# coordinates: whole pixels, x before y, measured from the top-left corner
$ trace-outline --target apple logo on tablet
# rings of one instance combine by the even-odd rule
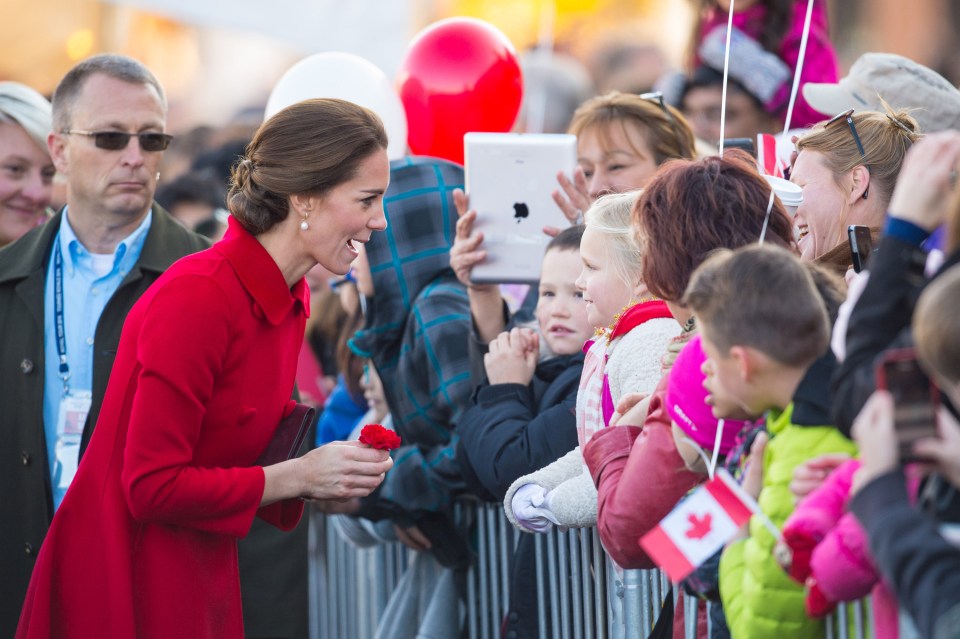
[[[516,203],[513,205],[514,213],[514,218],[516,218],[518,225],[522,219],[529,217],[529,210],[527,204],[520,202],[522,203]]]

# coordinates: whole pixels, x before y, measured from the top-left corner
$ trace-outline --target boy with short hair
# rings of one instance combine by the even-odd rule
[[[829,452],[856,453],[856,446],[830,425],[802,426],[792,421],[793,399],[812,365],[828,348],[830,328],[828,310],[808,267],[782,248],[753,246],[734,251],[722,251],[707,260],[693,275],[683,301],[693,311],[699,323],[704,351],[708,355],[706,387],[712,395],[731,399],[749,414],[767,413],[768,444],[754,447],[752,458],[762,454],[762,473],[747,471],[744,487],[755,495],[765,516],[780,527],[795,507],[788,485],[794,468],[804,460]],[[768,637],[805,639],[824,635],[823,623],[806,617],[803,587],[790,579],[779,567],[772,553],[776,539],[759,518],[753,517],[742,537],[728,544],[720,563],[720,592],[732,635],[740,639]],[[726,417],[719,408],[714,406],[715,417]]]
[[[539,326],[539,337],[526,328],[506,331],[493,341],[484,359],[487,381],[475,391],[472,403],[457,425],[458,435],[457,460],[468,491],[487,501],[502,501],[509,487],[517,478],[550,464],[577,446],[576,418],[574,412],[584,359],[583,344],[593,335],[582,293],[575,285],[581,269],[580,242],[585,227],[577,226],[562,230],[548,245],[543,259],[536,316]],[[523,638],[539,636],[537,600],[536,541],[533,535],[521,535],[509,566],[510,598],[502,635]],[[541,345],[547,345],[552,356],[537,361]]]

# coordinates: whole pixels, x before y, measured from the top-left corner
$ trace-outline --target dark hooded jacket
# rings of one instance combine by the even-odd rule
[[[467,292],[449,267],[449,251],[453,242],[457,217],[451,191],[463,186],[463,169],[455,164],[434,158],[412,157],[391,163],[391,183],[383,201],[389,228],[383,233],[375,233],[365,248],[373,279],[375,295],[367,301],[366,323],[349,344],[357,354],[371,359],[384,383],[384,393],[403,446],[394,453],[395,464],[378,490],[365,500],[361,515],[373,519],[389,517],[404,525],[418,522],[423,514],[444,510],[463,486],[454,456],[456,441],[454,427],[471,397],[469,342],[471,319]]]

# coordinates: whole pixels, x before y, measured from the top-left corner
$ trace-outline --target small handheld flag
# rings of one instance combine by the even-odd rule
[[[697,567],[722,548],[755,513],[760,513],[759,506],[724,469],[717,469],[714,478],[705,483],[674,508],[659,524],[640,539],[640,544],[644,550],[667,574],[673,582],[679,582],[687,576]]]

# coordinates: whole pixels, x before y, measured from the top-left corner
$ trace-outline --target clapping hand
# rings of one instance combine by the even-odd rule
[[[484,358],[484,364],[490,384],[514,383],[528,385],[532,379],[537,363],[539,355],[539,336],[530,329],[522,328],[515,328],[510,331],[503,332],[497,338],[490,342],[488,352]]]

